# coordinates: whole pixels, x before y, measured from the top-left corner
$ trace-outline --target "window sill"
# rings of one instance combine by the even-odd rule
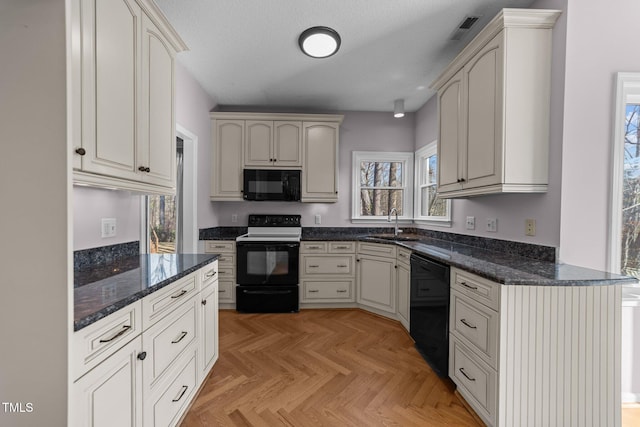
[[[394,225],[395,223],[395,219],[393,216],[391,222],[388,221],[387,217],[375,217],[371,218],[351,218],[351,222],[355,224],[361,223],[360,224],[382,223]],[[398,218],[398,224],[409,225],[413,223],[413,219],[402,218]]]
[[[452,221],[450,220],[432,220],[418,219],[414,219],[414,223],[418,225],[423,225],[434,226],[450,228],[452,225]]]

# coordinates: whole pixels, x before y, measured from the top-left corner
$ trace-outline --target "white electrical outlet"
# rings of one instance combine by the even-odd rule
[[[114,218],[102,218],[101,223],[101,237],[104,238],[112,237],[116,236],[116,219]]]
[[[233,223],[237,223],[238,219],[238,215],[236,214],[232,214],[231,218],[231,222]]]
[[[321,223],[321,216],[320,214],[316,214],[315,217],[315,223],[316,225],[320,225]]]
[[[486,231],[491,232],[497,232],[497,219],[495,218],[488,218],[487,220],[486,227]]]
[[[535,236],[536,234],[536,223],[535,219],[525,219],[525,235],[528,236]]]
[[[473,216],[467,216],[466,219],[466,229],[470,230],[474,230],[475,228],[475,217]]]

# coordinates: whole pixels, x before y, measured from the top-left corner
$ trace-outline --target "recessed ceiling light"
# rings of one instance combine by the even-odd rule
[[[307,55],[314,58],[325,58],[334,55],[338,50],[341,43],[341,39],[338,33],[329,27],[317,26],[309,28],[303,32],[301,34],[298,41],[301,50]]]

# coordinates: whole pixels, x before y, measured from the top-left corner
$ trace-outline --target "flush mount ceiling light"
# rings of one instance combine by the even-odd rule
[[[400,118],[404,117],[405,114],[404,109],[404,101],[403,99],[399,99],[394,101],[394,117],[396,118]]]
[[[338,50],[341,43],[341,39],[338,33],[329,27],[317,26],[309,28],[302,32],[298,40],[300,48],[306,55],[315,58],[325,58],[334,55]]]

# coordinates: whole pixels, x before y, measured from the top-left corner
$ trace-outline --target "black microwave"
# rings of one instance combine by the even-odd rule
[[[243,174],[243,196],[245,200],[264,201],[300,201],[301,187],[301,170],[295,170],[250,169],[244,169]]]

